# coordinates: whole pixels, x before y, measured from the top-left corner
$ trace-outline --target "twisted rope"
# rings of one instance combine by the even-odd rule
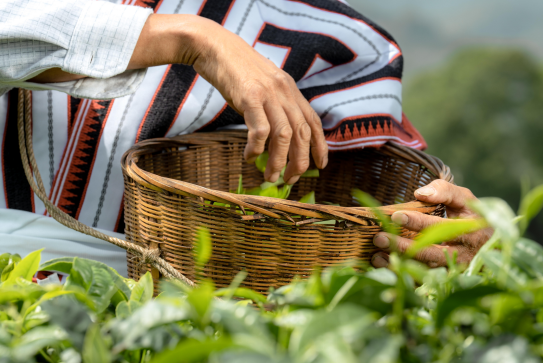
[[[19,89],[18,108],[18,138],[20,150],[24,171],[31,188],[37,196],[41,199],[50,215],[60,223],[67,227],[77,231],[108,242],[124,249],[140,258],[141,264],[149,263],[164,275],[169,278],[177,279],[189,286],[195,286],[195,283],[180,273],[161,257],[159,249],[152,249],[144,248],[136,244],[113,237],[98,231],[78,221],[64,212],[52,203],[49,199],[36,163],[32,145],[31,110],[31,96],[30,91]]]

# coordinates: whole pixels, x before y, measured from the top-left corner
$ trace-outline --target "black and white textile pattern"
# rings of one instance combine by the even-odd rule
[[[213,20],[240,36],[258,51],[291,75],[321,118],[330,151],[379,146],[390,140],[419,149],[426,148],[425,141],[402,113],[402,53],[395,41],[388,33],[341,1],[331,0],[125,0],[125,5],[149,7],[155,12],[166,14],[177,13],[198,14]],[[123,183],[120,161],[122,153],[137,142],[145,139],[232,127],[243,127],[243,118],[229,107],[218,91],[196,73],[192,67],[183,65],[169,65],[150,68],[138,90],[131,95],[111,100],[95,100],[75,98],[56,91],[32,91],[33,133],[34,149],[45,186],[49,189],[51,200],[64,211],[88,225],[111,231],[123,231]],[[19,155],[16,125],[17,89],[0,97],[0,129],[3,133],[0,155],[3,186],[0,190],[0,208],[11,208],[46,215],[44,205],[32,193],[24,175]]]

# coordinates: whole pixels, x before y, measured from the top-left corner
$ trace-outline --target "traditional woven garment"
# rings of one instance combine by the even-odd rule
[[[425,141],[402,113],[402,53],[393,38],[384,30],[340,1],[326,0],[125,0],[126,5],[150,7],[158,14],[197,14],[217,22],[238,35],[294,78],[303,94],[321,117],[330,151],[379,146],[389,140],[420,149],[426,148]],[[33,132],[34,148],[45,186],[50,192],[50,199],[64,211],[87,225],[110,231],[123,232],[123,183],[119,159],[124,151],[137,142],[152,138],[232,127],[243,127],[243,118],[227,105],[220,93],[189,66],[177,64],[150,68],[138,90],[131,95],[111,100],[92,100],[73,97],[57,91],[36,91],[32,92]],[[16,116],[17,93],[14,89],[0,98],[0,128],[3,132],[1,153],[3,187],[0,191],[0,208],[16,209],[46,216],[44,205],[31,191],[22,169],[17,141]]]

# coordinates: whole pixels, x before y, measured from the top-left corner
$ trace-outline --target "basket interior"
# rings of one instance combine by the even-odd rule
[[[351,189],[357,188],[373,196],[384,205],[388,205],[407,202],[414,200],[414,191],[436,178],[423,166],[406,160],[400,157],[388,155],[376,149],[365,149],[356,151],[330,152],[328,166],[320,172],[320,178],[302,178],[293,187],[289,199],[298,200],[308,193],[314,190],[317,203],[332,203],[347,207],[358,205],[351,195]],[[165,148],[160,151],[143,155],[138,161],[138,166],[144,170],[160,176],[187,182],[208,188],[223,191],[232,191],[237,189],[240,175],[242,175],[244,188],[254,188],[264,182],[263,174],[252,164],[246,163],[243,158],[244,142],[218,142],[213,144],[183,146],[178,148]]]

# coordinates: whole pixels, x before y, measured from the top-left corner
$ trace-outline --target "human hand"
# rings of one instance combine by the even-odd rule
[[[280,177],[281,170],[287,165],[283,178],[289,184],[294,184],[309,166],[311,153],[317,167],[323,169],[328,163],[328,149],[324,136],[321,120],[298,89],[292,77],[277,67],[270,61],[256,51],[240,37],[211,21],[200,18],[194,28],[205,26],[198,34],[201,38],[197,42],[196,58],[193,65],[198,73],[219,90],[230,106],[243,116],[249,131],[247,144],[244,155],[246,160],[253,162],[264,150],[267,138],[269,138],[269,156],[264,177],[267,181],[274,182]]]
[[[492,229],[488,228],[461,236],[452,241],[445,241],[440,245],[433,245],[417,253],[414,258],[432,267],[446,266],[445,250],[452,256],[453,252],[457,250],[457,263],[469,263],[480,248],[492,236]],[[428,185],[415,191],[415,197],[421,201],[436,204],[445,204],[448,218],[473,219],[479,217],[466,205],[471,200],[477,200],[470,190],[454,185],[443,180],[436,180]],[[404,253],[414,241],[408,239],[383,232],[379,232],[373,239],[374,245],[382,250],[373,255],[371,262],[374,267],[387,267],[389,262],[389,253],[393,251]],[[413,211],[402,211],[392,214],[393,222],[409,230],[418,232],[429,226],[443,221],[441,217],[427,215]]]

